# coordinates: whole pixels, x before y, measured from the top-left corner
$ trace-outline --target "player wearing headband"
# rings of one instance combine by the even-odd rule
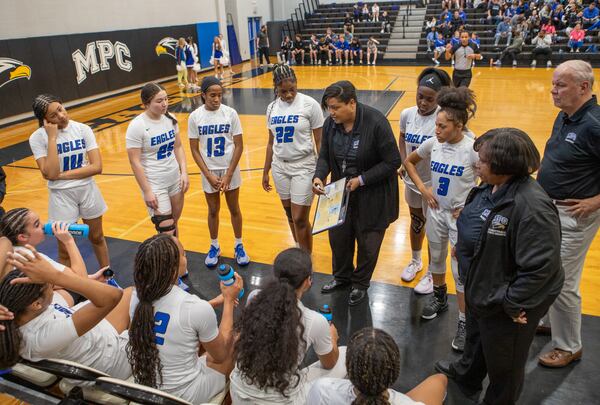
[[[466,124],[476,111],[476,106],[473,92],[466,87],[456,88],[441,88],[437,96],[437,102],[440,108],[437,114],[435,137],[429,139],[424,142],[405,159],[404,165],[409,175],[428,205],[426,229],[430,255],[429,269],[433,276],[433,292],[423,310],[422,315],[423,319],[432,319],[448,308],[445,278],[448,240],[453,248],[457,240],[456,220],[469,192],[476,184],[475,166],[478,160],[478,155],[473,148],[474,139],[466,133]],[[453,349],[460,351],[464,349],[466,331],[465,326],[465,313],[464,288],[458,277],[458,265],[455,258],[451,258],[452,271],[456,285],[459,314],[457,333],[452,342]],[[417,165],[423,160],[430,160],[431,187],[427,186],[418,174]]]
[[[435,137],[435,123],[439,107],[437,103],[437,94],[444,87],[453,85],[449,76],[444,70],[433,68],[427,68],[422,71],[417,80],[416,105],[403,110],[400,117],[400,126],[399,147],[403,162],[411,152],[415,151],[420,145],[428,139]],[[401,276],[402,280],[409,282],[413,280],[418,272],[423,269],[421,254],[425,231],[427,205],[418,189],[402,168],[400,172],[405,184],[405,199],[409,207],[411,220],[410,227],[410,238],[412,254],[412,259],[403,271]],[[425,186],[430,187],[431,183],[430,163],[429,159],[423,159],[416,165],[416,169]],[[415,287],[414,292],[421,294],[428,294],[433,292],[433,283],[429,273]]]
[[[277,98],[267,108],[267,126],[269,133],[262,183],[264,189],[269,192],[272,188],[269,182],[269,172],[271,168],[275,187],[284,208],[293,237],[297,244],[308,252],[312,252],[312,238],[309,217],[313,197],[312,182],[316,165],[316,157],[315,150],[319,152],[324,119],[320,104],[311,97],[298,92],[295,72],[287,65],[277,65],[273,73],[273,82]]]
[[[100,152],[92,129],[87,125],[71,120],[59,97],[43,93],[35,98],[32,106],[34,114],[39,123],[39,128],[29,137],[29,143],[36,162],[44,178],[48,180],[49,197],[48,208],[49,221],[75,223],[80,218],[90,227],[89,238],[100,267],[109,267],[110,261],[102,225],[102,217],[108,208],[92,176],[102,173],[102,162]],[[63,244],[59,242],[59,260],[62,264],[69,265],[69,255]]]
[[[137,182],[140,188],[152,222],[159,233],[166,232],[173,235],[177,235],[177,222],[183,210],[184,194],[189,187],[185,154],[181,142],[177,120],[168,111],[168,99],[167,94],[163,87],[155,83],[148,83],[141,89],[141,100],[147,110],[132,120],[128,127],[126,134],[126,144],[129,160]]]
[[[237,112],[232,108],[222,104],[223,90],[221,82],[216,77],[204,77],[201,86],[201,98],[205,103],[190,114],[188,125],[188,133],[190,140],[190,146],[194,160],[201,170],[202,184],[208,207],[208,224],[211,240],[211,245],[204,263],[209,267],[216,266],[221,252],[218,240],[220,201],[219,192],[224,193],[230,213],[235,239],[234,257],[239,265],[247,265],[250,260],[244,249],[242,242],[242,217],[239,205],[239,188],[241,184],[241,178],[239,163],[243,149],[242,127]]]

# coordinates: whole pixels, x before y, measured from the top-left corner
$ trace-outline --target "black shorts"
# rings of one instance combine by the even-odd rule
[[[465,70],[456,70],[456,68],[453,72],[452,76],[452,80],[455,87],[469,87],[472,77],[472,71],[471,69]]]

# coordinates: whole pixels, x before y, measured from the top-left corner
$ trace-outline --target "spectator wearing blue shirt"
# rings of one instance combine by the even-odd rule
[[[453,37],[452,37],[450,42],[453,48],[456,45],[460,44],[460,31],[456,30],[454,33]]]
[[[345,40],[344,35],[340,35],[338,40],[335,44],[336,51],[335,49],[336,58],[339,62],[341,65],[342,61],[342,55],[344,56],[345,64],[346,65],[348,65],[348,55],[350,47],[349,48],[349,43]]]
[[[440,55],[445,54],[446,48],[446,42],[442,34],[438,32],[437,38],[434,43],[435,48],[434,49],[434,56],[431,60],[437,65],[441,64],[438,60],[438,59]]]
[[[459,14],[459,16],[463,22],[463,24],[466,24],[467,19],[467,15],[463,8],[460,8],[458,12]]]
[[[437,36],[436,27],[432,27],[430,32],[428,33],[426,38],[427,44],[427,52],[431,52],[432,51],[432,47],[433,45],[434,47]]]
[[[472,32],[470,42],[475,45],[479,50],[481,41],[477,34],[478,33]]]
[[[585,28],[589,27],[596,23],[599,19],[600,9],[596,8],[596,4],[597,3],[593,2],[589,4],[589,5],[583,12],[582,19],[584,27]]]
[[[512,27],[510,23],[510,17],[505,17],[503,21],[502,21],[497,25],[495,37],[494,46],[498,46],[499,42],[501,38],[507,38],[507,46],[509,45],[512,38]]]

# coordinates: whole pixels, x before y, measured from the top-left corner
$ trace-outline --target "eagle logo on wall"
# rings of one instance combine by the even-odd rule
[[[177,39],[170,37],[165,37],[159,41],[155,48],[157,56],[164,54],[170,55],[176,60],[176,54],[175,54],[178,41]]]
[[[22,78],[26,78],[29,80],[31,76],[31,68],[20,61],[10,58],[0,57],[0,87],[1,87],[10,82]]]

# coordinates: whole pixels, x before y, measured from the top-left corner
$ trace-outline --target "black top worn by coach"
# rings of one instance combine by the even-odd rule
[[[596,95],[595,95],[570,117],[565,113],[561,111],[555,120],[551,136],[546,145],[542,162],[537,178],[539,183],[552,199],[558,200],[571,199],[586,199],[600,194],[600,107],[597,103]]]

